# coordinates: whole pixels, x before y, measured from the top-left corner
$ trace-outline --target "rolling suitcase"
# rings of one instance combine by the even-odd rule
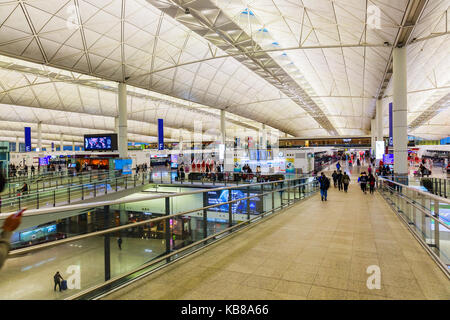
[[[62,280],[61,283],[61,290],[67,290],[67,281],[66,280]]]

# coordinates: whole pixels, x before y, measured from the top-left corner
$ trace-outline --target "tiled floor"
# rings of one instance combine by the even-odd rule
[[[285,211],[267,220],[212,246],[150,276],[109,295],[104,299],[450,299],[450,282],[391,210],[379,194],[362,194],[354,177],[348,193],[339,192],[331,186],[327,202],[322,202],[319,195],[300,203]],[[366,271],[370,265],[379,266],[381,273],[381,288],[369,290],[366,284],[369,275]]]

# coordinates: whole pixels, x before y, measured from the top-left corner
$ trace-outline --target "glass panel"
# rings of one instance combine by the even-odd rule
[[[113,233],[109,236],[110,246],[111,278],[113,278],[128,272],[165,254],[166,253],[165,232],[165,221],[145,224],[136,227],[130,226],[130,228]]]
[[[104,238],[101,236],[81,240],[30,253],[24,256],[13,257],[7,260],[0,273],[0,299],[37,299],[41,300],[58,299],[63,299],[89,287],[102,283],[104,280]],[[60,292],[58,286],[55,292],[53,276],[58,270],[63,278],[67,280],[70,287],[68,290]],[[76,270],[79,270],[79,286],[71,287],[77,284],[76,274]]]

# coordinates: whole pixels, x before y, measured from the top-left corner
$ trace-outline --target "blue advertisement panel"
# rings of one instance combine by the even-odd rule
[[[163,123],[163,119],[158,119],[158,150],[164,150],[164,136]]]
[[[386,165],[393,165],[394,163],[394,155],[392,154],[384,154],[383,157],[383,163]]]
[[[24,135],[25,133],[25,152],[31,152],[31,127],[25,127],[24,130],[25,130]]]
[[[260,196],[256,193],[250,193],[251,199],[245,199],[232,203],[232,214],[245,214],[247,209],[247,201],[251,201],[249,203],[250,214],[255,215],[260,214],[263,210],[263,204]],[[229,190],[224,190],[220,191],[209,191],[207,195],[207,200],[208,205],[213,205],[228,202]],[[240,190],[232,190],[232,200],[235,200],[244,198],[248,195]],[[216,207],[214,207],[207,210],[213,211],[224,212],[228,212],[229,204],[224,204]]]
[[[56,233],[57,229],[55,224],[53,225],[47,226],[34,229],[29,231],[21,232],[19,236],[20,241],[25,242],[31,241],[47,237],[48,235]]]
[[[388,144],[391,148],[393,145],[393,114],[392,110],[393,104],[391,103],[393,102],[389,103],[389,144]]]
[[[126,175],[127,174],[131,174],[132,172],[132,159],[114,159],[114,166],[115,170],[122,170],[122,174]]]

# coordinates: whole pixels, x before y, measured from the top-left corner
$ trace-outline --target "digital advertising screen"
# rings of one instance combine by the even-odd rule
[[[39,165],[41,166],[45,166],[49,165],[49,160],[51,157],[52,156],[47,156],[45,157],[39,158]]]
[[[117,134],[110,134],[108,135],[85,135],[84,138],[84,144],[85,150],[96,151],[112,151],[117,150]]]
[[[251,199],[246,199],[232,203],[232,214],[247,214],[247,201],[251,201],[249,203],[250,214],[255,215],[260,214],[263,210],[263,204],[260,196],[256,193],[250,193]],[[207,197],[208,205],[213,205],[228,202],[229,190],[222,190],[220,191],[208,191]],[[232,200],[235,200],[247,197],[247,194],[240,190],[232,190]],[[213,211],[224,212],[228,212],[229,204],[224,204],[216,207],[214,207],[207,210]]]
[[[26,242],[38,239],[43,238],[51,234],[56,233],[56,224],[48,226],[37,228],[29,231],[21,232],[19,236],[20,241]]]
[[[171,168],[178,168],[178,155],[176,154],[171,154]]]
[[[114,159],[114,164],[115,170],[122,170],[122,174],[131,174],[132,172],[132,159]]]
[[[384,154],[383,157],[383,163],[386,165],[393,165],[394,163],[394,155],[392,154]]]
[[[384,141],[376,141],[376,159],[382,159],[385,150],[384,149]]]

